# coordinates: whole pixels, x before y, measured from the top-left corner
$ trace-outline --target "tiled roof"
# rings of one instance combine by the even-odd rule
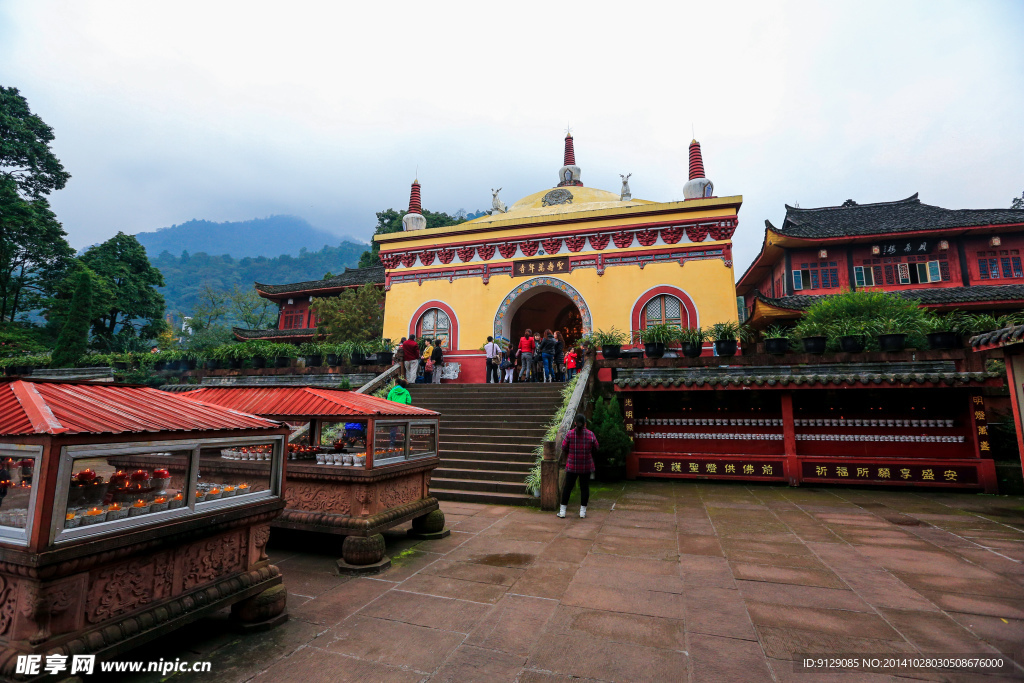
[[[329,416],[388,416],[433,417],[439,413],[422,408],[397,403],[373,396],[346,391],[305,387],[240,387],[236,388],[220,387],[202,387],[183,395],[188,398],[258,415],[282,417]]]
[[[385,281],[385,270],[383,266],[375,266],[375,267],[350,269],[346,268],[344,273],[330,278],[318,280],[287,284],[273,285],[256,282],[255,287],[258,291],[268,294],[279,295],[337,289],[368,284],[376,284],[383,285]]]
[[[247,340],[270,339],[275,338],[312,337],[316,332],[316,328],[305,328],[281,330],[282,329],[246,329],[234,327],[233,332],[236,338],[240,340]]]
[[[698,372],[687,373],[685,377],[675,373],[671,375],[616,379],[614,383],[619,389],[670,388],[702,388],[739,389],[755,386],[768,388],[825,386],[830,385],[910,385],[930,383],[952,386],[963,386],[981,383],[1001,377],[999,373],[976,372],[868,373],[845,372],[836,369],[831,372],[824,372],[800,374],[782,374],[778,370],[751,368],[748,374],[702,374]]]
[[[787,214],[780,228],[776,228],[766,221],[767,227],[777,233],[791,237],[808,239],[893,234],[917,231],[995,225],[1024,224],[1024,209],[949,209],[923,204],[916,193],[906,199],[898,201],[858,205],[850,200],[838,207],[804,208],[786,206]]]
[[[976,349],[1003,346],[1019,343],[1024,341],[1024,325],[1017,325],[979,334],[970,339],[970,345]]]
[[[917,301],[924,305],[1013,301],[1024,301],[1024,285],[976,285],[965,287],[935,287],[895,291],[894,293],[906,299]],[[805,310],[822,297],[828,295],[794,295],[779,297],[768,297],[758,293],[755,298],[769,305],[781,308],[795,310]]]
[[[129,386],[94,383],[35,382],[26,380],[13,380],[0,383],[0,435],[48,434],[103,434],[270,429],[278,429],[283,425],[270,420],[223,407],[186,400],[180,396],[148,387]]]

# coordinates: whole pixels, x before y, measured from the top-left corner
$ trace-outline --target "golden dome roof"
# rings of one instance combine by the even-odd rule
[[[523,198],[511,205],[506,213],[483,216],[473,220],[472,223],[485,223],[520,218],[563,214],[584,211],[636,206],[656,203],[646,200],[632,198],[627,201],[620,201],[620,194],[599,189],[579,186],[565,186],[552,189],[546,189]]]

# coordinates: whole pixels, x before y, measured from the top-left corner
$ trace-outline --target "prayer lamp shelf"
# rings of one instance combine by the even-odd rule
[[[0,680],[31,680],[16,670],[18,655],[87,654],[104,661],[229,605],[240,628],[273,626],[285,621],[286,594],[279,569],[269,563],[265,550],[271,523],[285,506],[282,493],[287,426],[275,421],[185,399],[178,395],[130,385],[32,381],[10,378],[0,384]],[[232,479],[207,466],[200,454],[209,449],[259,449],[267,455],[262,468]],[[137,458],[147,463],[128,469],[119,463]]]

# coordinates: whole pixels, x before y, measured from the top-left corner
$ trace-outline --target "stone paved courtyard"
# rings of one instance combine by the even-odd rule
[[[452,536],[438,541],[410,541],[398,529],[387,537],[393,568],[374,578],[342,578],[333,573],[337,553],[317,535],[274,539],[272,558],[285,574],[291,619],[267,634],[236,635],[227,629],[224,618],[211,618],[123,659],[211,659],[214,673],[171,679],[311,683],[322,681],[566,681],[573,679],[620,681],[783,681],[1004,680],[1021,676],[1024,654],[1024,499],[940,492],[797,488],[661,481],[599,487],[584,521],[572,514],[563,520],[534,509],[443,503]],[[1014,660],[1016,673],[993,675],[904,672],[905,678],[879,673],[797,673],[792,660],[796,653],[1002,654]]]

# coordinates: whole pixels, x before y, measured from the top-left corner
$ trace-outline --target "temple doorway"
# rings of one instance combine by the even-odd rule
[[[543,335],[544,330],[561,331],[569,347],[578,343],[583,334],[582,316],[577,306],[563,293],[549,290],[539,292],[522,303],[511,319],[510,338],[517,341],[528,328]]]
[[[507,295],[499,306],[494,319],[494,335],[496,339],[516,344],[527,328],[543,334],[545,329],[558,330],[565,336],[567,347],[578,344],[582,337],[590,333],[592,317],[588,304],[574,287],[561,279],[548,276],[544,276],[531,279],[518,285]]]

